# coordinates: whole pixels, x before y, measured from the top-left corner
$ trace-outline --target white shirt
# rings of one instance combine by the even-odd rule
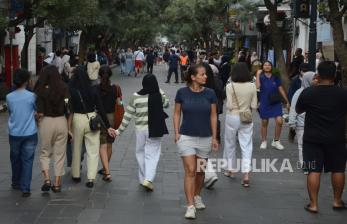
[[[144,61],[145,58],[143,52],[141,51],[136,51],[134,52],[135,60],[139,60]]]
[[[59,72],[59,74],[62,74],[64,66],[62,62],[62,58],[58,56],[56,56],[53,62],[53,66],[54,64],[57,68]]]

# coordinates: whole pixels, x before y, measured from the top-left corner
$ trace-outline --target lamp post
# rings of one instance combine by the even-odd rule
[[[309,66],[311,71],[315,71],[316,69],[316,51],[317,31],[316,23],[317,19],[317,0],[311,0],[310,20],[309,29]]]

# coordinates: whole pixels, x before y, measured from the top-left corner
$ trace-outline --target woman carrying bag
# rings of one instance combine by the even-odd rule
[[[262,70],[257,71],[256,80],[256,87],[260,90],[259,99],[259,113],[262,120],[261,134],[262,142],[259,149],[267,149],[267,131],[269,119],[274,118],[276,123],[275,130],[275,136],[272,142],[271,146],[278,150],[283,150],[284,146],[280,142],[280,138],[282,127],[283,121],[282,117],[283,113],[282,108],[282,97],[286,103],[286,107],[289,112],[290,104],[287,95],[280,79],[273,75],[273,67],[270,61],[266,61],[263,65]]]
[[[114,137],[114,129],[111,128],[102,104],[100,95],[99,94],[95,87],[92,87],[91,82],[85,70],[81,65],[74,70],[74,74],[70,84],[70,109],[71,113],[68,120],[69,128],[69,133],[72,137],[73,145],[73,151],[72,168],[71,172],[73,180],[78,183],[81,180],[80,175],[81,153],[83,139],[85,141],[87,156],[87,173],[88,181],[85,185],[89,188],[94,187],[94,182],[97,172],[99,156],[100,138],[100,129],[103,125],[107,130],[108,134]],[[96,108],[98,113],[94,112]]]
[[[169,104],[169,100],[164,93],[160,89],[156,77],[152,74],[148,74],[144,76],[142,83],[143,88],[139,92],[134,93],[126,109],[122,123],[116,131],[117,136],[118,135],[122,134],[133,117],[135,118],[136,132],[136,156],[139,166],[139,183],[148,190],[153,191],[154,187],[153,183],[156,173],[157,166],[159,161],[161,150],[161,144],[163,135],[168,134],[168,132],[165,120],[168,117],[162,108],[168,108]]]
[[[224,151],[223,158],[228,161],[227,171],[223,174],[228,177],[233,177],[237,167],[236,158],[236,136],[238,136],[238,140],[240,145],[242,158],[241,165],[241,171],[244,175],[242,183],[243,187],[249,187],[249,173],[251,170],[251,163],[253,147],[252,136],[253,132],[252,109],[257,109],[257,96],[256,87],[252,82],[252,76],[249,71],[246,63],[238,63],[232,67],[231,78],[232,82],[226,85],[227,105],[227,111],[225,124]]]
[[[110,77],[112,76],[112,71],[108,65],[102,65],[99,71],[100,85],[98,85],[98,91],[101,97],[102,103],[108,120],[110,124],[113,128],[118,128],[115,125],[115,118],[116,109],[117,105],[115,104],[121,105],[121,92],[119,95],[120,87],[116,85],[111,85]],[[100,156],[103,167],[98,173],[102,175],[104,181],[108,182],[112,181],[110,171],[109,164],[112,154],[112,144],[116,138],[109,136],[107,130],[104,128],[102,128],[100,134]]]

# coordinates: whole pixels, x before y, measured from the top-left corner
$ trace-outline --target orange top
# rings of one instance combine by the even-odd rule
[[[180,56],[180,59],[181,65],[187,65],[188,63],[188,56]]]

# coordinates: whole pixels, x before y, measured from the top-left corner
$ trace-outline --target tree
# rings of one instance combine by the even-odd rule
[[[172,42],[182,42],[185,40],[188,45],[204,45],[205,43],[207,49],[212,50],[216,47],[214,42],[218,42],[220,46],[224,34],[225,14],[225,6],[230,1],[224,0],[200,0],[192,1],[179,0],[175,1],[171,1],[170,5],[166,9],[163,16],[165,23],[163,27],[165,36],[166,34]]]
[[[104,15],[107,15],[108,19],[108,36],[108,41],[114,42],[123,47],[129,47],[152,44],[153,41],[160,30],[160,26],[162,13],[170,1],[168,0],[100,0],[100,7]]]
[[[277,25],[276,21],[278,21],[278,17],[277,4],[273,4],[270,0],[264,0],[265,5],[269,12],[270,18],[271,33],[272,43],[274,48],[275,56],[281,76],[282,80],[286,87],[289,83],[289,78],[287,74],[287,69],[282,49],[283,35],[281,29]]]
[[[24,22],[25,40],[21,54],[21,65],[24,69],[28,67],[28,48],[31,40],[35,33],[35,28],[43,25],[45,21],[60,28],[65,28],[75,30],[79,29],[83,27],[87,27],[96,22],[97,12],[98,14],[97,0],[92,0],[88,1],[84,0],[76,0],[72,1],[68,0],[22,0],[24,5],[22,13],[14,20],[10,22],[9,26],[16,26]]]
[[[3,11],[0,11],[0,44],[3,45],[5,36],[6,34],[5,30],[7,27],[8,22],[5,15]],[[0,51],[2,50],[1,48]]]
[[[8,21],[7,20],[5,15],[3,11],[0,11],[0,31],[3,31],[7,26]]]
[[[323,0],[322,4],[327,3],[329,11],[325,15],[328,21],[330,21],[333,31],[334,47],[335,53],[338,59],[342,69],[342,79],[345,87],[346,85],[347,87],[347,47],[346,43],[344,39],[343,22],[343,17],[346,16],[347,5],[347,1],[345,0],[328,0],[327,2]]]

